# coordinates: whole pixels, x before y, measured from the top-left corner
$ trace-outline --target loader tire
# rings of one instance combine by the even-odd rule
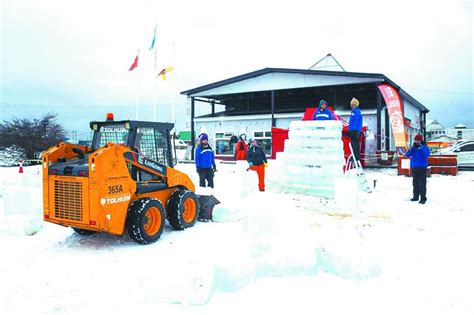
[[[195,223],[199,213],[198,200],[197,196],[193,192],[188,190],[184,190],[180,189],[173,193],[173,194],[169,200],[167,212],[168,220],[171,226],[176,230],[183,230],[187,228],[192,227]]]
[[[163,232],[165,224],[165,210],[162,204],[158,199],[152,198],[143,198],[135,201],[129,206],[128,214],[126,224],[127,230],[131,238],[135,241],[141,244],[148,244],[156,242],[160,237]]]
[[[91,235],[96,233],[96,231],[93,231],[84,229],[76,228],[72,228],[76,233],[80,235],[85,236]]]

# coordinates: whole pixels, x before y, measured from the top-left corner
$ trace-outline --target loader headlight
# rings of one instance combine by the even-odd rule
[[[95,163],[92,163],[90,167],[91,169],[91,171],[95,171]]]

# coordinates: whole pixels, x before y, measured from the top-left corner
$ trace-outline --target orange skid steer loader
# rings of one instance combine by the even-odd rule
[[[91,147],[83,146],[61,142],[45,152],[42,159],[44,220],[50,222],[73,228],[78,234],[87,235],[96,232],[104,232],[121,235],[127,230],[131,238],[142,245],[152,243],[160,238],[165,226],[165,217],[174,229],[182,230],[194,225],[199,213],[199,200],[212,207],[219,202],[212,196],[197,197],[194,185],[187,175],[173,168],[173,157],[171,149],[170,131],[174,125],[170,123],[159,123],[139,121],[114,121],[112,115],[104,122],[91,122],[90,127],[94,131]]]

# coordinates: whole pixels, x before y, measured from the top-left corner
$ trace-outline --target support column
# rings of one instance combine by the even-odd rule
[[[192,148],[191,155],[191,159],[194,160],[195,147],[194,130],[194,124],[195,106],[195,102],[194,97],[191,97],[191,121],[190,119],[191,127],[191,144]]]
[[[213,117],[215,114],[215,102],[213,99],[211,102],[211,113]]]
[[[382,137],[381,130],[381,110],[382,104],[381,93],[377,86],[376,89],[376,104],[377,108],[376,119],[377,128],[376,132],[377,146],[377,150],[381,150]]]
[[[274,115],[275,113],[275,92],[273,89],[271,92],[271,126],[274,127],[276,126],[276,123]]]
[[[385,138],[385,149],[386,151],[390,151],[391,149],[391,134],[390,130],[391,126],[390,119],[388,112],[388,110],[386,107],[385,112],[385,134],[383,135]]]
[[[422,116],[421,127],[422,130],[421,130],[423,137],[425,140],[426,142],[426,114],[427,114],[426,112],[422,112]]]

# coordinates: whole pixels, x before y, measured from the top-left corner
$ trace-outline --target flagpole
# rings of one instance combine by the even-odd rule
[[[135,119],[138,120],[139,118],[139,94],[140,84],[139,79],[140,67],[137,66],[137,78],[136,95],[136,108]],[[138,58],[139,60],[139,55],[140,51],[139,49],[137,54]]]
[[[153,101],[153,121],[157,122],[156,121],[156,105],[157,101],[156,98],[157,100],[156,85],[156,78],[154,78],[154,84]],[[156,72],[156,67],[155,69],[155,74]]]
[[[175,80],[176,72],[175,74],[172,78],[172,103],[171,120],[174,125],[175,123],[175,113],[174,94]],[[172,47],[172,65],[175,69],[176,68],[175,61],[175,43],[173,40]],[[176,131],[176,127],[175,125],[175,129]]]
[[[156,116],[157,96],[157,88],[156,77],[153,77],[154,81],[153,108],[153,121],[157,122],[156,121]],[[154,49],[154,76],[156,76],[157,68],[157,52],[155,40],[156,40],[156,35],[157,23],[155,23],[155,27],[153,43]]]

